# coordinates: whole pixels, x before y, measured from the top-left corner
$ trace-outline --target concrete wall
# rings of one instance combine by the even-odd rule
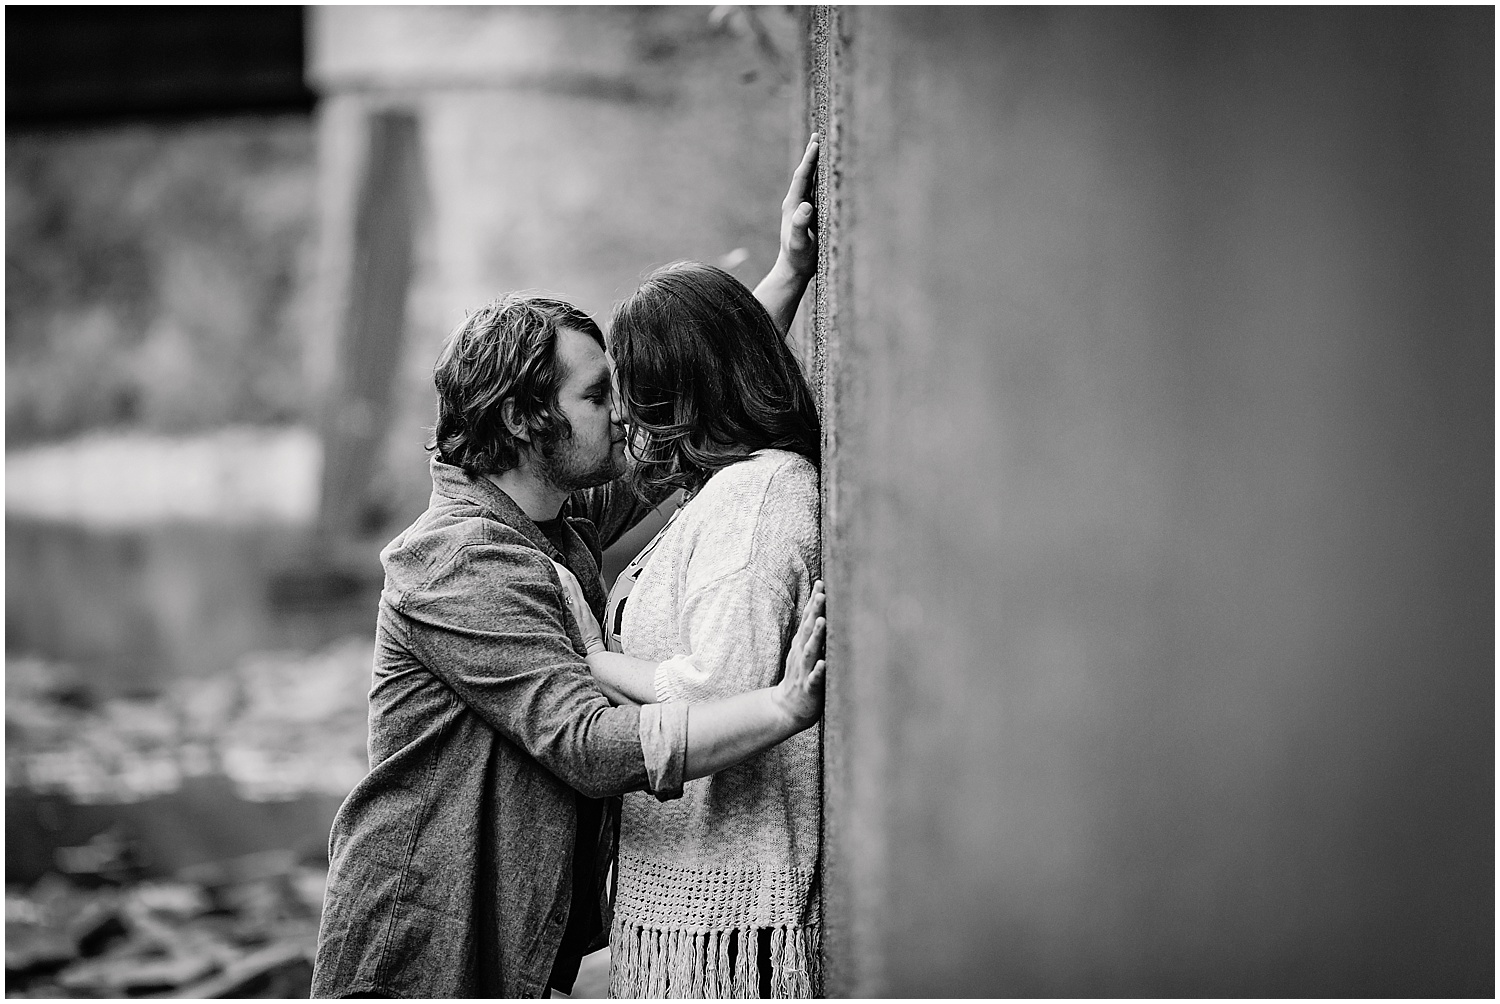
[[[407,7],[315,7],[310,15],[309,77],[319,93],[323,323],[310,363],[312,383],[327,395],[330,450],[351,455],[331,460],[325,494],[333,529],[380,531],[404,525],[424,506],[430,489],[422,443],[435,418],[431,371],[441,340],[470,311],[510,289],[541,288],[572,301],[606,324],[612,304],[630,293],[650,268],[683,257],[725,264],[752,286],[775,260],[779,202],[801,145],[794,105],[799,89],[799,20],[784,8],[714,11],[707,7],[649,8]],[[374,282],[406,284],[403,331],[389,365],[354,365],[359,354],[390,340],[363,338],[351,297],[372,286],[357,234],[381,230],[359,207],[380,204],[379,179],[371,170],[372,122],[411,123],[418,162],[415,184],[395,187],[412,200],[413,249],[406,266]]]
[[[848,8],[816,11],[810,29],[813,116],[832,136],[820,184],[830,241],[818,303],[830,436],[826,473],[830,637],[828,958],[835,992],[863,995],[1488,995],[1493,991],[1494,535],[1493,11],[1187,11]]]

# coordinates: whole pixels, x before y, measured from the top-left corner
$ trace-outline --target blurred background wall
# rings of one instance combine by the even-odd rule
[[[856,7],[815,12],[809,109],[830,140],[822,173],[826,254],[817,328],[828,423],[824,544],[830,615],[828,958],[835,992],[858,995],[1135,996],[1492,995],[1494,949],[1494,20],[1492,10],[1129,10]]]
[[[607,322],[609,309],[653,266],[686,256],[719,263],[753,285],[774,261],[780,198],[800,144],[801,21],[789,8],[264,7],[10,8],[6,12],[6,840],[8,993],[306,994],[296,956],[311,944],[331,814],[365,768],[365,716],[381,546],[424,507],[430,485],[423,446],[434,418],[430,370],[442,338],[471,310],[511,288],[547,288]],[[607,557],[607,571],[633,557],[636,537]],[[163,946],[141,916],[177,931]]]

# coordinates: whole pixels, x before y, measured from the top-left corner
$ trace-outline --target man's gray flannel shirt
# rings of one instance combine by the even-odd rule
[[[567,608],[552,559],[572,569],[601,619],[600,552],[648,512],[621,482],[575,493],[565,505],[562,552],[496,485],[433,459],[430,507],[381,553],[386,577],[380,604],[369,725],[370,773],[343,802],[330,836],[330,869],[315,966],[313,997],[542,997],[568,920],[577,814],[575,792],[597,798],[645,788],[663,799],[680,796],[686,738],[686,704],[611,707],[588,675],[580,632]],[[599,891],[613,854],[613,829],[605,825],[599,835]],[[607,907],[595,942],[602,945],[609,919]]]

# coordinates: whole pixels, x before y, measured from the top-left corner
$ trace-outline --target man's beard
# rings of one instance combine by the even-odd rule
[[[613,446],[595,462],[589,463],[581,458],[570,436],[554,444],[550,450],[538,453],[539,470],[542,476],[554,487],[569,492],[606,483],[620,476],[624,472],[615,460]]]

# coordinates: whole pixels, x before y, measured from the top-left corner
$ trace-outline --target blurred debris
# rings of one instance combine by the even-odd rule
[[[79,914],[69,919],[66,926],[80,955],[87,957],[98,955],[108,950],[117,943],[128,937],[129,933],[118,897],[92,898],[85,902]]]
[[[79,952],[74,939],[66,932],[48,924],[47,913],[39,902],[7,890],[5,928],[5,957],[8,982],[14,976],[54,970],[76,957]]]
[[[106,993],[124,995],[152,993],[168,990],[208,975],[220,967],[208,956],[166,951],[153,946],[139,948],[140,954],[118,955],[78,963],[58,974],[58,985],[67,990],[84,994]]]
[[[195,865],[174,876],[93,887],[51,872],[27,890],[9,889],[6,896],[6,992],[10,997],[306,997],[310,991],[311,965],[327,870],[279,851]]]
[[[372,654],[369,640],[352,637],[316,653],[264,652],[245,658],[231,674],[179,681],[158,696],[92,701],[71,666],[12,657],[6,673],[7,784],[63,794],[83,802],[129,802],[170,790],[186,777],[225,774],[245,799],[277,800],[313,793],[345,794],[366,772],[366,716]],[[195,865],[163,875],[132,834],[117,824],[74,846],[56,847],[52,870],[28,888],[9,888],[6,899],[6,994],[11,997],[305,997],[310,992],[311,964],[326,877],[326,861],[284,849]]]
[[[366,772],[367,701],[373,645],[364,637],[351,637],[315,653],[277,652],[251,654],[231,673],[208,678],[180,680],[156,697],[101,701],[96,706],[81,696],[70,667],[27,657],[8,660],[6,684],[6,785],[64,794],[86,804],[136,801],[176,790],[185,778],[220,773],[230,777],[243,798],[264,801],[286,800],[310,793],[345,795]],[[57,867],[70,874],[105,873],[110,847],[69,848]]]
[[[82,846],[57,848],[54,854],[55,863],[62,873],[79,878],[90,878],[115,882],[125,881],[138,875],[143,859],[143,853],[138,843],[127,838],[119,828],[113,827],[96,835]]]
[[[308,947],[288,941],[276,944],[245,956],[225,968],[221,973],[202,982],[185,988],[173,997],[201,999],[257,997],[282,999],[307,998],[310,993],[312,977],[312,954]]]
[[[188,881],[149,881],[138,884],[132,891],[134,902],[143,910],[169,918],[188,919],[207,912],[213,908],[212,900],[201,886]]]

